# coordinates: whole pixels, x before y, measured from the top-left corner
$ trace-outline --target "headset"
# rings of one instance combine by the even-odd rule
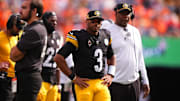
[[[132,5],[130,5],[131,12],[131,16],[130,18],[132,21],[135,17],[135,13]]]
[[[8,20],[7,24],[6,28],[7,26],[7,29],[12,29],[14,24],[15,26],[16,24],[16,27],[20,30],[22,30],[24,25],[24,24],[21,23],[20,15],[14,14],[10,16]]]

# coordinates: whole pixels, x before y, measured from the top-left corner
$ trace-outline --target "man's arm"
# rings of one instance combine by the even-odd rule
[[[59,54],[56,54],[54,58],[54,60],[57,64],[57,65],[64,74],[68,76],[71,75],[72,71],[69,69],[63,56]]]
[[[11,60],[15,62],[19,61],[20,60],[24,57],[24,53],[20,51],[17,47],[18,46],[14,46],[11,50],[10,57]]]
[[[60,68],[57,68],[56,70],[56,74],[57,84],[56,84],[58,88],[58,92],[60,92],[62,88],[61,84],[60,83]]]
[[[74,83],[78,85],[82,88],[87,88],[89,85],[84,81],[86,81],[90,80],[86,78],[81,78],[77,76],[72,72],[70,68],[68,68],[68,67],[65,60],[63,56],[59,54],[56,54],[54,58],[54,60],[57,64],[58,66],[64,74],[68,76]]]
[[[0,62],[0,71],[7,71],[9,67],[10,63],[9,65],[9,62],[5,61],[7,62]]]
[[[115,74],[115,68],[116,70],[115,63],[115,56],[114,55],[109,59],[107,59],[108,68],[107,75],[106,74],[103,78],[102,76],[102,80],[104,80],[102,83],[102,84],[110,86],[112,82],[113,78]]]
[[[115,55],[114,55],[109,59],[107,59],[107,64],[110,65],[115,65],[116,64],[115,61]]]
[[[140,45],[139,43],[140,47],[140,52],[138,54],[138,58],[139,64],[138,62],[139,66],[138,67],[141,74],[140,77],[141,75],[142,80],[142,84],[143,94],[143,98],[147,97],[149,95],[150,91],[150,87],[147,73],[144,60],[143,51],[142,41],[139,30],[137,31],[139,32],[137,32],[139,36],[139,39],[140,43],[139,41]]]

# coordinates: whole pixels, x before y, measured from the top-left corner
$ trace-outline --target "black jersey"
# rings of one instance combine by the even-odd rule
[[[54,57],[57,51],[62,45],[62,40],[63,40],[61,36],[60,36],[58,32],[54,31],[53,34],[52,34],[48,36],[47,47],[45,52],[45,56],[42,67],[43,67],[42,70],[42,74],[41,72],[42,77],[45,82],[48,82],[52,84],[56,84],[57,79],[56,78],[56,70],[57,64],[53,61],[53,57]]]
[[[54,33],[48,36],[47,46],[45,54],[45,57],[43,63],[43,68],[51,68],[52,69],[57,67],[56,63],[53,61],[53,57],[54,57],[57,51],[60,47],[61,46],[63,46],[59,44],[63,44],[61,42],[61,38],[58,32],[54,31]]]
[[[41,71],[43,56],[44,58],[44,52],[46,47],[47,41],[47,32],[45,28],[45,27],[41,21],[35,21],[26,27],[25,28],[20,40],[17,45],[18,49],[25,54],[23,58],[19,61],[16,62],[15,68],[16,72],[28,72],[37,71]]]
[[[111,58],[113,54],[113,51],[111,45],[111,39],[110,35],[108,31],[104,29],[100,29],[99,32],[100,33],[96,36],[89,34],[86,30],[74,31],[69,32],[67,36],[65,45],[64,45],[58,53],[59,54],[64,55],[62,56],[67,57],[71,52],[73,56],[74,66],[76,68],[74,68],[76,75],[80,76],[81,77],[92,79],[99,78],[103,77],[104,75],[105,62],[106,58]]]

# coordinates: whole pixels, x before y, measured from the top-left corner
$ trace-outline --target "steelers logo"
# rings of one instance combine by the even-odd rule
[[[128,8],[128,4],[125,3],[121,6],[123,6],[123,8]]]
[[[104,43],[107,47],[109,43],[109,40],[108,39],[104,39]]]
[[[94,14],[96,16],[100,16],[100,12],[99,11],[95,11]]]

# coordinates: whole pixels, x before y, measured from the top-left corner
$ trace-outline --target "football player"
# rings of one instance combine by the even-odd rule
[[[101,25],[101,21],[104,20],[99,10],[93,10],[88,13],[86,21],[86,29],[78,30],[74,30],[69,32],[66,39],[66,43],[64,45],[58,52],[54,58],[55,61],[62,71],[63,72],[72,80],[74,84],[73,87],[75,99],[78,101],[110,101],[110,94],[108,88],[108,87],[111,83],[114,76],[115,70],[115,58],[111,45],[111,38],[110,34],[107,30],[101,29],[100,30]],[[74,70],[72,71],[68,68],[65,59],[71,52],[73,56],[74,66]],[[105,60],[107,59],[108,66],[109,66],[107,74],[104,73],[105,65]]]
[[[42,67],[42,73],[41,73],[43,81],[41,87],[40,91],[37,98],[38,101],[60,101],[60,93],[58,93],[58,89],[59,91],[61,87],[59,81],[60,77],[59,68],[56,68],[57,66],[55,62],[53,61],[53,57],[54,57],[57,51],[60,47],[62,42],[61,41],[62,36],[56,31],[55,30],[57,23],[57,17],[55,12],[48,11],[43,14],[42,19],[46,27],[48,33],[47,48],[45,52],[45,56]]]

